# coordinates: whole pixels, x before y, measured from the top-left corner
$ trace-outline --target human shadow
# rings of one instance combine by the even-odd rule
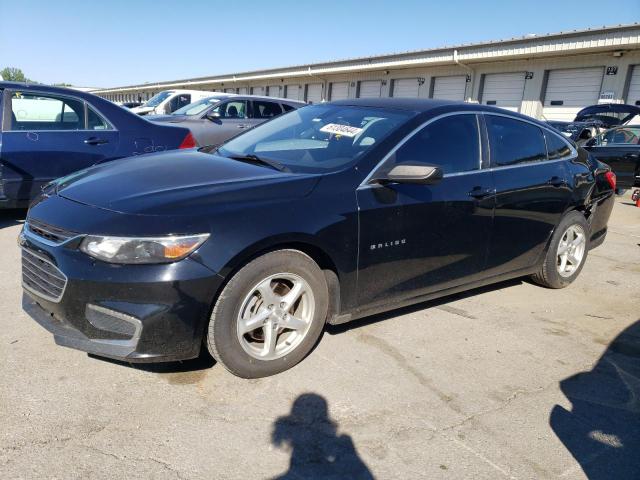
[[[338,425],[329,417],[327,403],[324,397],[314,393],[305,393],[298,396],[292,406],[290,414],[275,420],[272,435],[272,443],[278,447],[284,447],[291,452],[289,470],[276,478],[277,480],[300,479],[350,479],[357,480],[374,478],[365,464],[360,458],[350,436],[337,433]]]
[[[557,404],[550,413],[550,426],[579,464],[587,477],[592,480],[640,478],[640,319],[615,338],[591,371],[579,373],[560,382],[561,390],[572,403],[570,411]]]

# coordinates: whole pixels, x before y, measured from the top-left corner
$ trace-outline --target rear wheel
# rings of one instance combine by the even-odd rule
[[[554,233],[545,257],[539,271],[532,276],[533,280],[541,285],[551,288],[564,288],[576,279],[583,267],[587,257],[589,244],[589,227],[584,216],[579,212],[571,211],[562,220]]]
[[[255,378],[276,374],[294,366],[310,352],[323,330],[328,308],[328,289],[323,272],[311,258],[301,252],[293,250],[281,250],[264,255],[247,264],[234,275],[223,290],[214,307],[207,334],[207,345],[210,353],[232,373],[245,378]]]

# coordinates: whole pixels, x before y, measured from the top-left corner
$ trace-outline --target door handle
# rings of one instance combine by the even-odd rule
[[[635,153],[629,153],[625,155],[624,154],[624,158],[633,159],[638,159],[640,155]]]
[[[92,137],[85,140],[84,141],[85,144],[90,145],[99,145],[108,143],[108,140],[95,137]]]
[[[242,129],[250,127],[248,126],[250,125],[242,124],[238,124],[237,127],[238,128]]]
[[[494,188],[490,188],[474,187],[468,194],[469,196],[474,198],[477,199],[481,199],[494,194],[496,193],[496,189]]]
[[[565,186],[567,183],[563,178],[556,176],[554,176],[546,182],[547,184],[552,186],[557,187]]]

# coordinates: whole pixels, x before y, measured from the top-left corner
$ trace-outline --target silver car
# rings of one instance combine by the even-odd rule
[[[247,129],[271,119],[279,115],[306,105],[305,103],[286,99],[248,95],[222,94],[205,98],[185,106],[169,115],[145,116],[147,120],[159,123],[173,123],[190,129],[199,146],[218,145]]]

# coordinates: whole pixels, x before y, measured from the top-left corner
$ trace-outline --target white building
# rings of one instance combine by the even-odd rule
[[[640,104],[640,24],[633,24],[541,35],[529,35],[519,38],[304,65],[214,76],[98,90],[92,92],[115,101],[146,99],[159,91],[174,88],[196,89],[286,97],[311,102],[349,98],[378,97],[402,97],[438,98],[470,101],[502,107],[540,118],[571,120],[579,108],[600,102],[614,102]]]

